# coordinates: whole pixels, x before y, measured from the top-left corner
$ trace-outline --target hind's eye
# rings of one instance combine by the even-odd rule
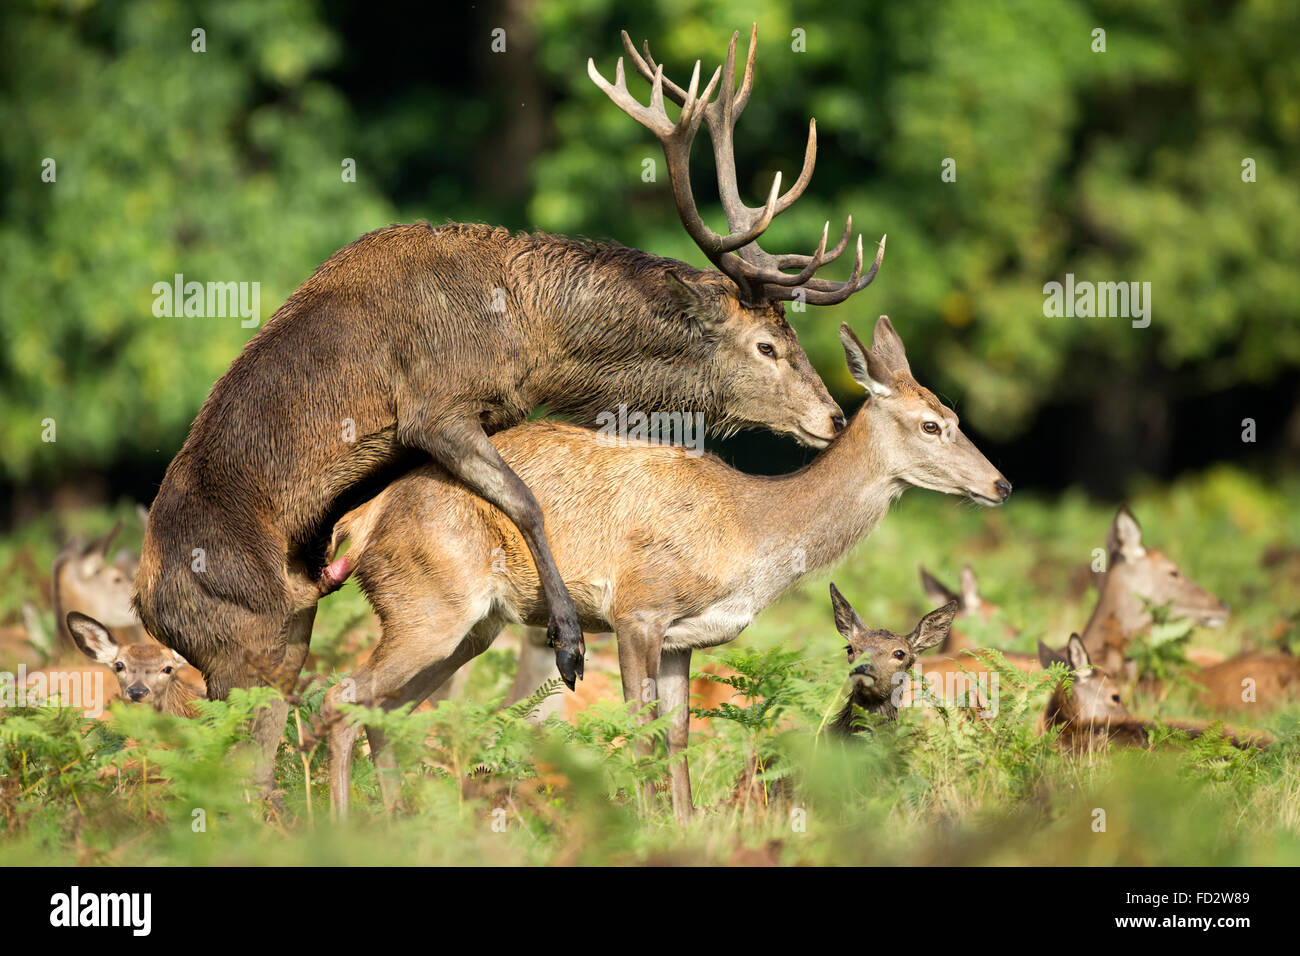
[[[925,421],[922,426],[924,432],[931,435],[936,435],[940,433],[940,426],[935,421]]]
[[[1116,694],[1112,694],[1112,701],[1118,704],[1121,700],[1120,695]]]
[[[903,650],[899,649],[893,652],[893,657],[898,660],[902,660],[906,658],[906,654]]]
[[[776,352],[774,346],[766,342],[761,342],[756,345],[758,353],[767,357],[775,357]]]
[[[125,663],[118,661],[120,662],[115,663],[114,668],[116,672],[121,672],[125,670]]]
[[[162,669],[162,673],[165,675],[168,675],[172,673],[173,669],[170,665]]]

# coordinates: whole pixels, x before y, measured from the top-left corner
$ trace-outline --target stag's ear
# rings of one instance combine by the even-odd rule
[[[1066,662],[1073,671],[1080,671],[1091,667],[1091,661],[1087,650],[1079,635],[1075,632],[1070,638],[1065,651]]]
[[[945,604],[951,601],[959,599],[959,595],[949,589],[922,566],[918,566],[923,590],[928,600],[936,604]]]
[[[949,634],[952,623],[958,609],[958,602],[953,600],[923,617],[910,637],[909,642],[914,653],[918,654],[945,641]]]
[[[830,590],[836,627],[842,636],[851,641],[858,632],[868,630],[856,612],[832,582]]]
[[[683,320],[701,332],[713,331],[724,322],[728,314],[724,304],[724,297],[716,287],[682,275],[672,268],[665,271],[672,310]]]
[[[892,375],[882,359],[863,345],[852,330],[847,324],[842,324],[840,331],[840,338],[845,351],[847,364],[852,378],[866,390],[870,396],[886,397],[892,394],[892,389],[887,383],[892,381]]]
[[[1135,561],[1145,556],[1145,550],[1142,544],[1142,533],[1140,525],[1126,505],[1120,508],[1113,521],[1107,537],[1107,550],[1113,562],[1116,555],[1127,561]]]
[[[78,647],[86,656],[103,664],[109,664],[117,657],[118,645],[109,632],[101,623],[86,615],[73,611],[67,615],[66,624]]]
[[[886,315],[880,315],[874,329],[872,351],[882,359],[891,373],[904,373],[911,374],[902,341]]]

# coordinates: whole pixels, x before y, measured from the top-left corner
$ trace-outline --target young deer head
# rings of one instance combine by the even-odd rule
[[[136,560],[123,549],[110,561],[108,553],[112,541],[122,526],[120,520],[107,534],[84,545],[75,540],[64,547],[55,559],[53,566],[53,597],[60,642],[64,649],[72,650],[76,644],[64,626],[68,611],[78,611],[94,618],[110,628],[139,628],[139,622],[130,604]]]
[[[1184,575],[1178,565],[1161,552],[1143,545],[1141,527],[1127,507],[1121,507],[1113,521],[1107,537],[1108,569],[1099,581],[1098,603],[1084,631],[1083,640],[1091,655],[1099,665],[1116,674],[1120,673],[1128,641],[1153,622],[1150,607],[1167,605],[1171,618],[1186,619],[1205,626],[1221,626],[1226,620],[1230,609],[1218,597],[1204,590]]]
[[[864,346],[846,323],[840,329],[851,376],[867,390],[873,446],[881,457],[880,467],[903,483],[943,493],[961,495],[985,505],[998,505],[1011,494],[1011,485],[960,430],[956,414],[913,378],[902,341],[887,316],[881,315],[875,326],[871,350]]]
[[[705,331],[722,330],[717,366],[729,416],[737,422],[759,424],[791,434],[806,444],[821,448],[845,426],[844,416],[829,398],[785,318],[782,302],[794,300],[815,305],[837,304],[867,286],[877,274],[884,252],[883,236],[873,263],[864,274],[862,235],[857,236],[855,265],[849,279],[839,283],[816,277],[817,271],[843,254],[853,233],[851,216],[837,244],[828,251],[829,221],[813,254],[774,255],[762,250],[757,241],[775,216],[791,207],[810,183],[816,159],[816,126],[812,121],[802,169],[792,187],[782,194],[779,172],[764,205],[753,208],[741,201],[734,155],[733,130],[751,94],[757,48],[755,24],[739,90],[735,80],[737,33],[733,34],[724,63],[699,94],[700,66],[698,60],[686,90],[669,79],[651,55],[648,43],[639,52],[626,32],[621,33],[625,51],[635,68],[652,86],[649,106],[642,105],[627,89],[622,58],[617,61],[614,84],[606,81],[589,58],[588,76],[619,108],[652,132],[662,145],[680,219],[689,235],[718,271],[694,278],[670,274],[679,289],[681,313],[688,322]],[[701,122],[707,127],[713,148],[719,193],[729,228],[725,237],[708,228],[699,213],[690,187],[689,152]],[[664,107],[665,96],[681,107],[678,120],[671,120]]]
[[[175,713],[197,694],[181,694],[187,689],[180,680],[181,669],[187,665],[185,659],[175,652],[152,640],[126,645],[118,644],[102,623],[75,611],[67,615],[66,624],[84,655],[110,668],[116,676],[123,698],[134,703],[147,702],[157,710]]]
[[[972,617],[986,623],[995,619],[1001,612],[1001,607],[983,598],[979,592],[978,582],[972,567],[968,564],[961,569],[959,591],[951,590],[922,566],[918,566],[923,590],[928,600],[936,604],[942,604],[955,600],[958,605],[957,620]],[[950,655],[977,646],[971,638],[954,627],[948,637],[936,651],[937,655]],[[1007,635],[1014,637],[1017,633],[1012,627],[1003,626]]]
[[[1108,673],[1094,666],[1083,641],[1078,634],[1072,634],[1063,651],[1055,651],[1039,640],[1039,660],[1044,670],[1057,662],[1066,664],[1074,677],[1069,691],[1059,685],[1049,700],[1044,715],[1044,722],[1048,725],[1088,727],[1129,718],[1129,712],[1123,703],[1118,686]]]
[[[848,642],[847,649],[852,685],[850,699],[834,725],[839,730],[851,732],[854,707],[892,719],[896,718],[899,685],[921,652],[945,640],[958,608],[955,600],[924,616],[911,633],[903,635],[887,630],[868,628],[832,582],[830,591],[837,630]]]

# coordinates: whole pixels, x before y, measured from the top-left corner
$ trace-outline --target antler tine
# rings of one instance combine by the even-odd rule
[[[783,212],[791,206],[804,192],[811,180],[815,167],[817,148],[816,121],[812,118],[810,124],[803,165],[799,176],[786,194],[782,196],[778,204],[777,213]]]
[[[775,175],[768,199],[763,208],[755,211],[760,213],[754,221],[740,233],[732,233],[722,240],[721,251],[730,252],[751,244],[767,229],[777,212],[782,174],[778,171]]]
[[[834,259],[840,253],[833,251],[829,257],[825,255],[829,232],[829,219],[825,224],[817,250],[812,256],[801,256],[807,263],[798,274],[789,274],[782,272],[777,268],[754,270],[753,279],[767,286],[801,286],[814,276],[815,272],[824,265]],[[774,259],[778,257],[768,257]]]
[[[733,108],[733,119],[739,116],[747,104],[752,89],[757,47],[757,25],[755,21],[752,26],[751,36],[747,56],[745,71],[743,75],[740,91],[736,94]],[[734,49],[735,34],[733,34],[732,45]]]
[[[785,254],[773,256],[774,261],[773,265],[778,269],[797,268],[803,268],[812,258],[803,254]],[[841,237],[833,249],[825,258],[823,264],[832,262],[839,258],[847,248],[852,231],[852,216],[848,215]]]
[[[871,283],[877,274],[884,255],[886,238],[883,234],[878,246],[878,251],[871,267],[866,273],[862,275],[862,238],[859,234],[857,255],[853,275],[844,283],[826,283],[830,288],[821,289],[821,280],[813,280],[805,286],[805,300],[808,304],[819,305],[832,305],[842,302]]]

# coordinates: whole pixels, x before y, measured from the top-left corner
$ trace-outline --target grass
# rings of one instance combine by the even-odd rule
[[[833,579],[869,625],[907,631],[928,607],[918,585],[917,562],[949,581],[967,561],[979,572],[983,595],[1003,608],[1003,619],[969,631],[1003,644],[1003,622],[1021,629],[1010,649],[1032,651],[1039,637],[1056,647],[1085,622],[1095,596],[1086,570],[1114,512],[1071,493],[1048,500],[1020,493],[1003,509],[987,511],[914,490],[834,572],[815,575],[768,610],[732,646],[695,658],[696,671],[711,659],[723,660],[758,697],[738,696],[712,713],[707,733],[693,734],[690,754],[698,817],[682,832],[661,792],[642,805],[637,785],[660,777],[664,757],[637,760],[628,742],[641,732],[618,701],[600,701],[569,723],[525,719],[536,700],[505,710],[500,705],[513,668],[511,651],[495,648],[475,663],[463,696],[429,711],[383,715],[402,757],[404,813],[383,817],[373,769],[363,753],[354,763],[353,819],[342,827],[329,822],[323,746],[302,757],[292,716],[277,768],[285,806],[269,815],[243,792],[248,755],[240,736],[259,694],[203,705],[203,718],[188,722],[117,704],[110,722],[84,721],[76,712],[49,708],[0,708],[0,864],[463,864],[670,863],[899,864],[903,863],[1263,865],[1300,864],[1300,707],[1248,717],[1250,726],[1272,732],[1281,742],[1264,754],[1242,754],[1212,735],[1154,750],[1068,756],[1035,726],[1047,692],[1046,679],[1006,674],[997,718],[984,728],[957,714],[904,711],[897,725],[878,725],[847,743],[815,733],[842,702],[843,644],[832,623],[826,582]],[[1232,653],[1244,645],[1270,647],[1300,641],[1300,481],[1266,481],[1235,470],[1216,470],[1164,487],[1140,488],[1131,502],[1149,545],[1161,548],[1192,578],[1233,606],[1228,627],[1190,633],[1190,642]],[[15,622],[23,601],[34,602],[52,627],[45,578],[59,536],[49,520],[23,528],[0,543],[10,586],[0,600],[5,623]],[[352,583],[322,603],[314,645],[322,672],[334,677],[348,669],[351,641],[376,632],[363,597]],[[1177,682],[1177,660],[1159,657],[1176,682],[1172,693],[1129,701],[1144,717],[1210,717]],[[99,533],[128,508],[74,515],[74,530]],[[318,709],[324,688],[318,681],[298,701],[304,728]],[[128,522],[126,546],[138,544],[139,531]]]

